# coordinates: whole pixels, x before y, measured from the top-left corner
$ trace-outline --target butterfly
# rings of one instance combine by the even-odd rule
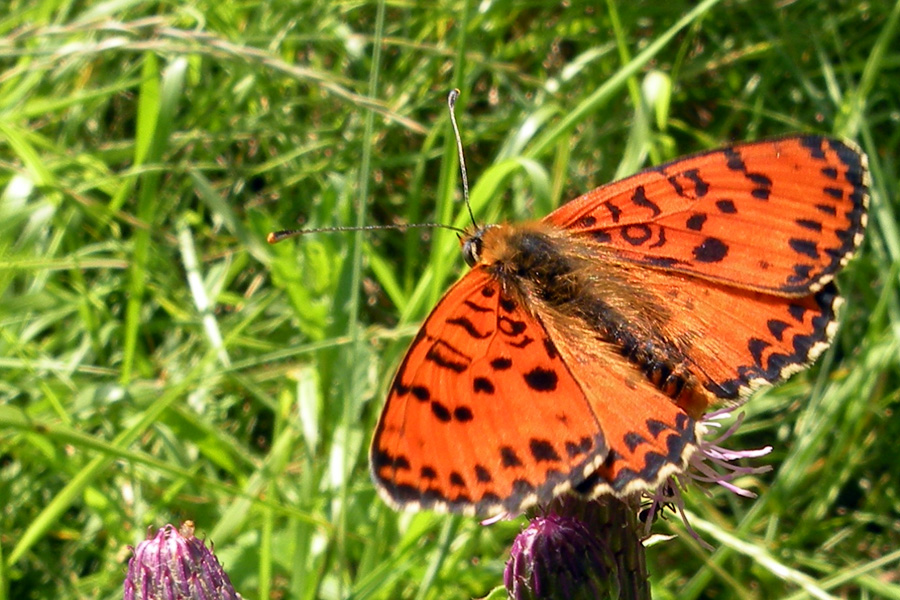
[[[833,278],[859,247],[866,227],[869,182],[866,156],[852,144],[812,134],[736,145],[675,160],[596,189],[565,204],[537,222],[476,227],[460,239],[469,271],[441,298],[416,335],[393,380],[371,444],[371,473],[379,494],[394,508],[446,511],[483,516],[519,512],[568,492],[590,497],[606,494],[625,496],[654,489],[685,468],[700,442],[702,414],[713,402],[737,402],[758,388],[776,383],[807,367],[827,348],[837,329],[836,312],[841,302]]]

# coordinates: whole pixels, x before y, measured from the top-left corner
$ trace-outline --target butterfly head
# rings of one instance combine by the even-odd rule
[[[487,225],[477,229],[472,233],[461,238],[462,251],[464,259],[469,267],[473,267],[483,261],[484,236],[488,231],[497,227],[497,225]]]

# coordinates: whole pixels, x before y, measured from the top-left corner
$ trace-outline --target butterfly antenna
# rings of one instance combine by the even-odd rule
[[[307,229],[289,229],[272,232],[267,235],[267,242],[271,244],[277,243],[286,239],[303,235],[317,233],[345,232],[360,231],[389,230],[403,230],[413,228],[442,228],[452,230],[465,235],[465,230],[445,224],[437,223],[414,223],[412,224],[372,225],[360,227],[350,226],[342,226]]]
[[[455,115],[455,105],[460,93],[460,89],[452,89],[448,95],[448,103],[451,122],[453,129],[458,152],[459,162],[462,181],[464,201],[471,219],[473,226],[477,229],[478,227],[469,200],[469,192],[466,166],[461,138]]]

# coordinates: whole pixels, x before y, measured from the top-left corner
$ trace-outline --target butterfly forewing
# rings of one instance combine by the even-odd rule
[[[619,257],[652,267],[689,273],[741,287],[789,295],[803,295],[820,289],[851,256],[861,241],[866,223],[867,177],[865,156],[849,144],[814,135],[738,145],[681,159],[597,189],[574,200],[548,215],[545,220],[615,248]]]
[[[480,267],[475,267],[449,291],[426,320],[410,348],[394,380],[372,444],[372,472],[380,492],[395,506],[439,509],[488,515],[503,511],[516,512],[539,501],[546,502],[584,479],[608,454],[596,415],[541,324],[501,290],[499,284]]]

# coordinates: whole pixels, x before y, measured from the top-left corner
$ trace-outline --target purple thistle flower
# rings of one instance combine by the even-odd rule
[[[173,525],[167,525],[160,529],[155,536],[140,543],[134,550],[134,556],[130,559],[124,586],[124,600],[240,600],[241,596],[236,593],[229,579],[211,550],[200,540],[194,537],[194,524],[187,520],[178,531]]]
[[[613,552],[601,538],[593,533],[583,521],[574,516],[552,512],[546,515],[533,518],[527,528],[518,535],[513,544],[510,559],[507,563],[504,574],[504,584],[510,597],[515,600],[533,600],[547,598],[591,599],[609,597],[618,597],[619,583],[619,572]],[[563,503],[558,506],[564,513],[567,507]]]

